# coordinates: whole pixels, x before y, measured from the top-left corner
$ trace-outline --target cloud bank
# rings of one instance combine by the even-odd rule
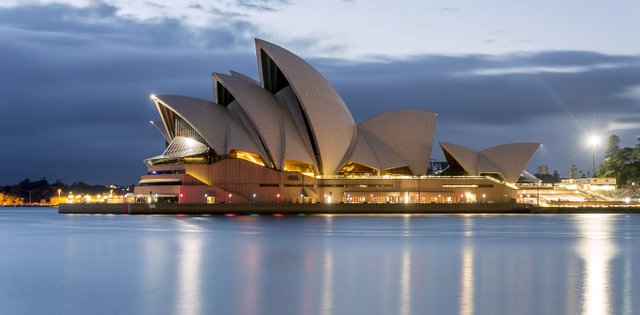
[[[189,4],[193,10],[209,11],[207,27],[196,27],[172,15],[128,16],[122,6],[90,1],[86,3],[11,6],[0,10],[0,53],[0,85],[0,140],[6,149],[0,157],[0,165],[10,165],[1,171],[0,184],[14,183],[26,177],[87,181],[93,183],[133,183],[146,170],[141,160],[160,153],[164,142],[148,121],[158,117],[148,97],[150,93],[186,95],[212,99],[211,72],[225,72],[231,69],[256,77],[257,68],[252,39],[263,35],[247,15],[247,11],[271,12],[281,10],[291,4],[285,1],[237,1],[227,6],[205,7],[197,3]],[[295,50],[301,46],[327,49],[327,43],[304,37],[289,37],[281,41],[270,39],[298,53],[310,62],[334,84],[349,106],[357,121],[385,111],[401,108],[419,108],[438,112],[437,139],[480,149],[507,142],[538,141],[544,144],[530,165],[545,164],[567,175],[570,163],[590,168],[590,156],[581,142],[582,137],[596,128],[605,134],[617,133],[630,145],[640,133],[640,56],[606,54],[587,51],[548,51],[497,54],[419,54],[394,58],[380,55],[361,60],[316,58]],[[434,148],[434,158],[443,159],[438,148]]]

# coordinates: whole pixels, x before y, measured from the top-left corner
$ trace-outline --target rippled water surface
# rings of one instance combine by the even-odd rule
[[[616,215],[394,216],[239,216],[235,217],[58,215],[56,209],[0,208],[0,313],[5,314],[475,314],[640,314],[640,215]]]

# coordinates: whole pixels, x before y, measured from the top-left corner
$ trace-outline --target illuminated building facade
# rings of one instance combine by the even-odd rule
[[[427,175],[433,143],[436,113],[422,110],[404,109],[379,114],[357,124],[337,91],[318,71],[298,56],[272,43],[256,39],[256,45],[260,82],[233,71],[228,74],[213,73],[214,101],[181,96],[151,96],[163,121],[159,130],[168,144],[162,154],[146,160],[148,171],[134,191],[138,199],[153,202],[208,203],[217,202],[355,202],[364,203],[469,202],[507,202],[516,199],[515,183],[540,144],[530,143],[504,145],[478,152],[448,143],[440,143],[451,167],[437,176]]]

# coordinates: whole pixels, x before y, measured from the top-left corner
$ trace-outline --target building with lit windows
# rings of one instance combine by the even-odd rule
[[[157,125],[167,144],[162,154],[147,159],[148,171],[141,179],[134,192],[140,201],[194,203],[311,202],[352,203],[510,202],[516,199],[516,182],[540,144],[524,143],[499,146],[478,152],[449,143],[439,143],[450,166],[436,176],[428,172],[434,137],[436,114],[425,110],[405,109],[378,114],[357,124],[343,100],[331,84],[315,69],[301,58],[277,45],[256,38],[256,49],[260,82],[233,71],[228,74],[213,73],[213,86],[215,99],[211,101],[182,96],[151,96],[163,122]]]
[[[543,175],[548,175],[549,173],[549,169],[547,165],[541,165],[537,166],[537,172],[535,173]]]

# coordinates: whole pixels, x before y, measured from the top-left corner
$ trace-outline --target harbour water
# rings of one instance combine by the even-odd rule
[[[116,215],[62,215],[52,208],[0,208],[0,313],[5,314],[608,314],[640,314],[640,214],[515,215],[328,216],[138,216]]]

